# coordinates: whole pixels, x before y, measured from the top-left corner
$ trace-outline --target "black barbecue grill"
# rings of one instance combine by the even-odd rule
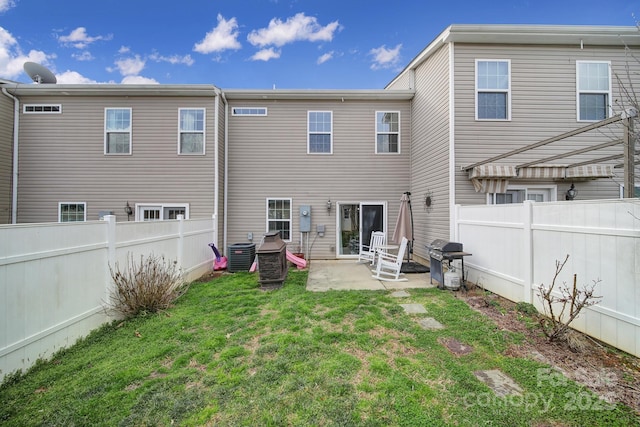
[[[463,243],[452,242],[441,239],[436,239],[431,244],[426,246],[428,250],[430,259],[430,279],[432,284],[434,279],[439,283],[440,288],[444,287],[443,263],[446,262],[448,267],[449,267],[452,260],[460,259],[462,264],[462,285],[466,290],[466,285],[464,281],[464,257],[472,254],[463,251]]]

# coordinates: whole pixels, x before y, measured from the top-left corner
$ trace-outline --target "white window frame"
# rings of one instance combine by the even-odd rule
[[[612,89],[611,66],[611,61],[585,60],[576,60],[576,117],[578,122],[596,122],[602,119],[582,119],[580,113],[580,94],[604,94],[607,96],[606,115],[605,119],[612,116]],[[580,85],[580,64],[606,64],[608,69],[608,88],[606,91],[600,90],[581,90]]]
[[[135,221],[144,221],[143,214],[144,210],[151,209],[155,209],[159,210],[159,218],[156,220],[170,220],[164,218],[164,213],[165,209],[169,209],[173,208],[184,209],[185,213],[184,212],[185,219],[190,219],[190,213],[189,211],[190,207],[188,203],[135,203]]]
[[[544,191],[548,191],[549,197],[549,201],[557,201],[557,185],[553,184],[536,184],[532,185],[508,185],[507,191],[525,191],[524,200],[527,200],[527,196],[528,192],[537,193]],[[489,205],[496,205],[495,201],[496,199],[496,194],[504,194],[502,193],[487,193],[486,198],[486,203]]]
[[[620,184],[619,187],[619,196],[622,200],[625,197],[624,192],[624,184]],[[635,191],[634,189],[634,193],[636,193],[640,192],[640,182],[636,181],[634,185]]]
[[[232,107],[232,116],[267,116],[268,112],[266,107]]]
[[[475,120],[480,121],[511,121],[511,106],[512,102],[511,89],[512,85],[511,78],[511,59],[475,59],[475,73],[474,77],[475,95]],[[484,88],[480,89],[478,85],[478,67],[479,63],[483,63],[485,62],[502,62],[507,64],[508,72],[507,89],[499,88]],[[480,93],[506,93],[506,118],[479,118],[479,107],[478,102]]]
[[[60,223],[77,222],[86,222],[87,214],[87,203],[85,202],[68,201],[58,202],[58,222]],[[62,209],[63,205],[77,205],[75,206],[82,205],[83,207],[83,217],[82,221],[63,221],[62,218]]]
[[[265,213],[266,223],[265,230],[267,233],[270,232],[270,221],[289,222],[289,238],[287,239],[281,235],[282,240],[286,242],[291,242],[293,238],[293,205],[292,198],[282,197],[267,197],[265,204]],[[289,201],[289,218],[279,218],[269,219],[269,201]]]
[[[384,111],[380,110],[375,112],[375,154],[401,154],[401,111]],[[397,124],[398,128],[397,131],[385,131],[378,129],[379,122],[378,117],[379,114],[397,114]],[[378,151],[378,137],[382,135],[397,135],[397,151]]]
[[[318,155],[328,155],[333,154],[333,111],[327,110],[311,110],[307,112],[307,154]],[[328,113],[330,116],[330,126],[331,128],[329,132],[323,131],[311,131],[311,113]],[[310,149],[311,139],[311,135],[329,135],[329,152],[312,152]]]
[[[23,114],[62,114],[62,104],[23,104]]]
[[[179,108],[178,117],[178,134],[177,149],[178,155],[193,156],[202,156],[206,154],[206,108],[197,107],[191,108],[184,107],[186,108]],[[183,122],[182,119],[182,112],[185,111],[195,111],[193,110],[202,111],[202,130],[183,130],[182,127]],[[182,146],[181,142],[183,134],[202,134],[202,152],[182,152]]]
[[[132,108],[128,107],[106,107],[104,114],[104,154],[109,156],[130,155],[132,154],[132,141],[133,143],[132,126],[133,119],[132,112]],[[118,129],[110,130],[107,126],[108,122],[107,117],[109,110],[129,110],[129,125],[127,129]],[[108,151],[108,137],[110,133],[129,133],[129,151],[120,153]]]

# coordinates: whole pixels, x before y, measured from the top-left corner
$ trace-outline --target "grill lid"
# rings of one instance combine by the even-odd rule
[[[430,251],[445,252],[463,252],[463,247],[462,243],[454,242],[447,241],[443,239],[435,239],[428,247]]]

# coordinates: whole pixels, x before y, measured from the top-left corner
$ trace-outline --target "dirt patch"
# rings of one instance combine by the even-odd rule
[[[506,352],[508,356],[529,358],[548,364],[569,378],[584,385],[610,403],[620,402],[632,408],[640,415],[640,359],[622,352],[578,332],[572,333],[573,344],[549,342],[537,325],[533,326],[525,321],[523,314],[516,309],[516,304],[495,294],[484,294],[480,289],[467,292],[456,292],[455,296],[463,300],[472,308],[493,320],[500,329],[521,333],[525,338],[523,343],[509,347]],[[560,376],[554,377],[555,372],[549,372],[550,378],[560,380]]]

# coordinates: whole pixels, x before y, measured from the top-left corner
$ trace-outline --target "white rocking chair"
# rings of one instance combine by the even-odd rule
[[[400,278],[400,276],[405,274],[400,272],[403,261],[405,251],[407,247],[408,241],[407,237],[403,237],[398,251],[397,255],[384,252],[378,251],[376,268],[372,271],[376,273],[372,277],[379,280],[388,281],[407,281],[407,277]]]
[[[371,234],[370,242],[368,246],[366,245],[362,245],[359,254],[358,262],[366,261],[372,265],[375,263],[376,257],[377,252],[379,247],[385,245],[385,234],[381,231],[373,231]]]

